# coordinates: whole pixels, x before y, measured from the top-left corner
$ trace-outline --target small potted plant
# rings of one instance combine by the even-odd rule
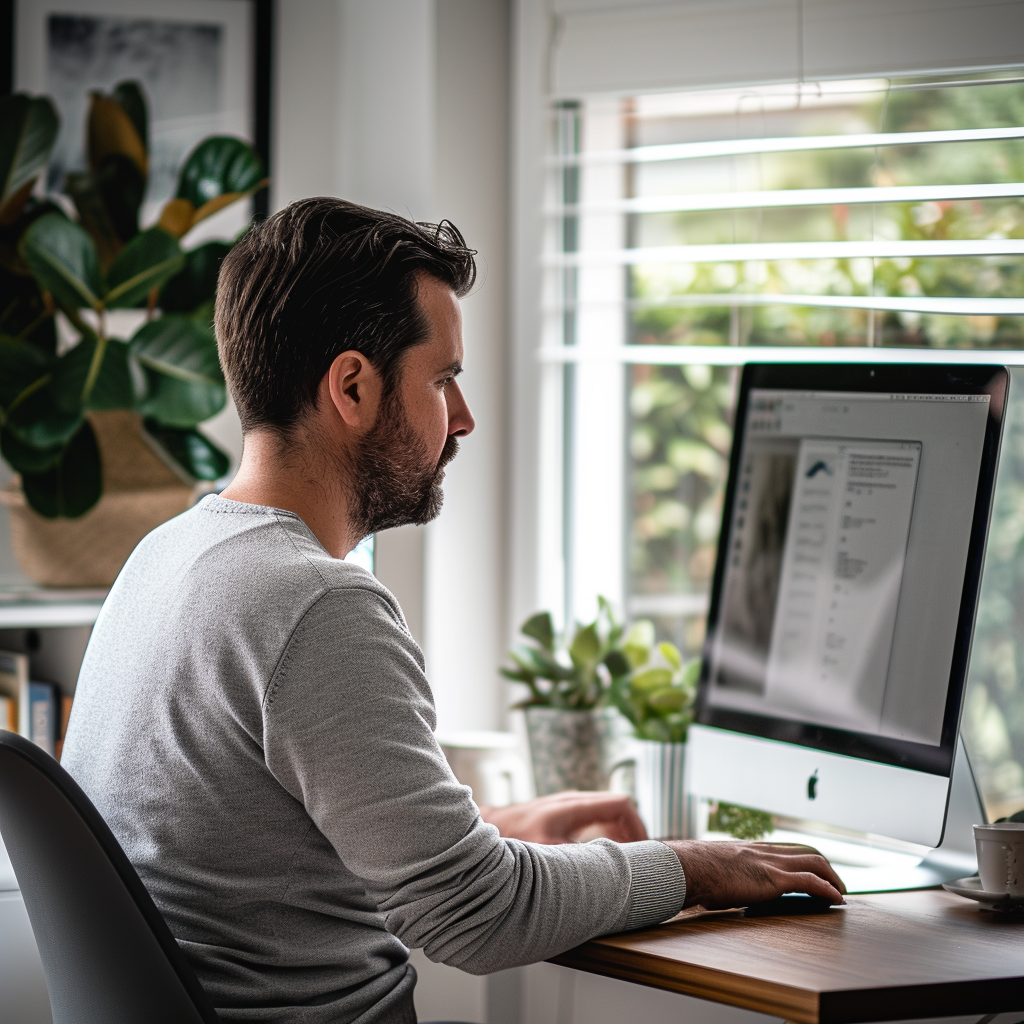
[[[629,673],[614,677],[610,693],[614,704],[633,726],[633,755],[616,766],[632,766],[634,773],[634,796],[649,835],[661,838],[682,838],[686,836],[685,746],[693,714],[701,663],[698,657],[685,662],[679,649],[669,642],[655,643],[654,626],[648,621],[636,622],[623,642],[623,652],[629,664]],[[724,832],[738,839],[756,840],[772,831],[772,817],[765,812],[718,801],[711,809],[707,830]]]
[[[620,645],[624,629],[616,620],[608,600],[599,597],[599,613],[595,621],[558,635],[549,612],[536,613],[523,624],[520,631],[531,642],[513,647],[508,654],[514,666],[501,669],[503,676],[527,687],[530,695],[515,707],[524,708],[537,795],[543,795],[566,790],[598,790],[607,788],[613,767],[623,754],[628,729],[615,708],[607,704],[613,680],[630,670]]]
[[[623,652],[630,670],[614,678],[611,688],[611,698],[617,708],[633,726],[633,755],[619,764],[632,766],[634,771],[634,793],[640,815],[650,835],[661,838],[683,838],[686,833],[686,796],[684,786],[685,745],[689,726],[693,719],[693,707],[700,670],[700,659],[685,661],[677,647],[669,642],[655,643],[654,626],[646,620],[633,624],[623,643]]]
[[[218,136],[201,142],[179,170],[177,194],[166,203],[156,224],[141,227],[139,217],[149,177],[148,109],[139,85],[124,81],[108,95],[93,93],[86,122],[88,170],[66,175],[63,194],[39,196],[59,124],[50,100],[21,94],[0,99],[0,375],[0,454],[16,475],[0,499],[10,508],[13,551],[28,576],[48,586],[109,585],[136,543],[154,526],[187,508],[197,481],[212,481],[228,471],[228,457],[196,427],[222,409],[227,399],[211,323],[217,268],[234,241],[211,241],[185,249],[181,243],[196,224],[266,184],[262,162],[247,142]]]

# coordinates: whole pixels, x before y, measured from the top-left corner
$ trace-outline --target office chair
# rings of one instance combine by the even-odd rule
[[[0,730],[0,833],[10,856],[37,942],[50,999],[53,1024],[215,1024],[220,1020],[135,870],[93,804],[67,772],[38,746],[11,732]]]

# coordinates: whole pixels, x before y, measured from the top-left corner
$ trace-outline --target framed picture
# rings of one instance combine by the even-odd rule
[[[139,81],[148,102],[150,129],[150,176],[140,221],[152,224],[166,200],[174,194],[177,171],[192,148],[209,135],[233,135],[252,143],[269,169],[272,0],[12,0],[1,7],[2,29],[10,38],[10,67],[0,66],[0,87],[5,71],[12,90],[50,96],[62,120],[50,167],[48,190],[58,190],[66,172],[85,168],[85,123],[90,91],[109,90],[123,80]],[[266,189],[256,195],[252,207],[237,203],[194,229],[218,238],[242,229],[252,214],[266,215],[268,202]]]

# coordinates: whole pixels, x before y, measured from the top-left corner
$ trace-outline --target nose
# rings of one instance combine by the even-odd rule
[[[446,390],[446,395],[448,411],[448,436],[464,437],[471,433],[475,426],[475,420],[457,383],[453,381]]]

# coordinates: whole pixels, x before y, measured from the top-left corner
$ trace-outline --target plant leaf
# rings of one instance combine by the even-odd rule
[[[184,429],[189,429],[217,414],[226,404],[226,389],[222,383],[188,381],[147,370],[148,394],[139,405],[139,411],[145,416],[153,419],[164,425]]]
[[[41,287],[52,294],[58,304],[72,311],[87,306],[97,310],[102,307],[101,297],[105,290],[97,250],[93,241],[83,229],[65,217],[55,213],[48,213],[34,222],[23,237],[20,248],[22,257]]]
[[[175,197],[167,201],[162,210],[156,226],[161,228],[178,238],[184,236],[192,227],[195,208],[188,200]]]
[[[51,101],[46,98],[32,98],[23,94],[0,98],[0,225],[9,225],[16,220],[29,197],[36,180],[45,169],[57,134],[59,119]]]
[[[692,693],[695,691],[700,678],[702,663],[700,658],[694,658],[687,664],[683,670],[680,684]]]
[[[677,687],[667,687],[654,691],[648,698],[648,702],[651,708],[660,713],[664,714],[682,711],[688,704],[690,697],[685,691]]]
[[[36,346],[28,342],[5,335],[0,335],[0,411],[6,412],[12,402],[27,386],[47,372],[49,361],[43,352]]]
[[[95,177],[91,172],[69,172],[65,178],[64,190],[73,200],[81,225],[93,239],[97,248],[101,264],[104,269],[108,268],[120,250],[123,244],[115,229],[98,187]]]
[[[148,153],[149,148],[148,115],[148,107],[141,83],[131,80],[119,82],[112,91],[111,96],[124,110],[130,119],[143,146],[144,150]]]
[[[666,641],[658,644],[658,649],[664,659],[668,662],[672,669],[678,671],[682,666],[682,655],[675,645]]]
[[[212,481],[224,476],[230,468],[229,457],[201,433],[195,430],[183,430],[167,427],[153,420],[145,420],[144,425],[146,433],[163,451],[165,455],[176,463],[186,475],[194,479]]]
[[[63,450],[63,445],[40,448],[27,444],[9,430],[5,428],[0,434],[0,453],[12,468],[20,473],[39,473],[53,465]]]
[[[211,329],[182,314],[169,314],[145,324],[136,332],[129,345],[134,355],[143,366],[160,374],[176,378],[184,382],[218,384],[223,388],[223,377],[218,358],[215,338]]]
[[[627,675],[630,671],[632,667],[624,652],[618,649],[613,649],[604,657],[603,662],[608,669],[610,674],[614,678]]]
[[[129,308],[144,300],[151,290],[159,287],[178,272],[184,264],[184,256],[175,238],[163,229],[156,227],[139,234],[122,250],[111,265],[108,276],[109,290],[104,301],[108,308]]]
[[[89,422],[85,420],[50,468],[40,473],[22,473],[22,486],[29,505],[40,514],[48,518],[81,516],[96,504],[102,494],[102,471],[100,455],[94,432]]]
[[[233,247],[229,242],[211,241],[186,253],[184,267],[164,285],[159,298],[159,307],[166,313],[193,313],[200,307],[214,298],[218,273],[222,260]]]
[[[144,397],[147,384],[145,373],[131,354],[127,342],[112,338],[107,340],[107,347],[100,370],[86,403],[87,410],[97,410],[136,409]]]
[[[552,618],[549,612],[540,612],[526,620],[521,627],[522,634],[535,640],[547,651],[553,651],[555,635]]]
[[[105,158],[112,154],[119,154],[127,157],[133,162],[144,179],[148,178],[148,158],[145,145],[130,115],[117,99],[92,92],[87,128],[87,148],[89,165],[94,174],[98,172]]]
[[[111,227],[120,243],[127,243],[139,233],[139,212],[145,195],[146,180],[133,160],[127,156],[115,153],[105,156],[94,176],[95,188],[104,207]]]
[[[660,668],[652,668],[638,674],[631,681],[631,687],[634,691],[645,694],[670,686],[672,679],[672,674],[668,669]]]
[[[261,160],[253,148],[240,139],[221,136],[206,139],[189,155],[179,173],[177,197],[188,200],[198,212],[206,204],[226,194],[246,192],[257,187],[264,178],[265,171]]]
[[[596,622],[578,629],[569,648],[569,654],[575,664],[586,665],[597,661],[601,652],[601,642],[598,634]]]

